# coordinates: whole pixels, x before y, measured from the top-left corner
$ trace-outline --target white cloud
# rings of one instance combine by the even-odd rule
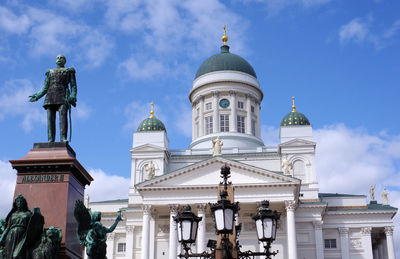
[[[19,16],[15,14],[6,8],[0,6],[0,28],[1,28],[9,33],[17,34],[21,34],[26,32],[30,26],[32,21],[30,19],[26,14],[23,14]]]
[[[158,76],[164,74],[168,74],[167,69],[160,61],[153,59],[148,59],[144,57],[140,57],[132,56],[126,60],[121,63],[118,68],[121,73],[128,76],[131,79],[150,79]]]
[[[279,144],[279,129],[273,126],[267,125],[261,125],[261,137],[263,141],[266,146],[271,146]]]
[[[29,103],[29,96],[36,92],[33,87],[31,81],[24,79],[17,79],[5,82],[4,85],[0,86],[1,91],[0,98],[0,120],[10,117],[17,116],[22,116],[22,127],[26,132],[30,132],[32,128],[35,123],[40,123],[44,124],[46,121],[46,116],[43,109],[39,103]]]
[[[342,124],[323,127],[325,128],[314,130],[314,134],[317,144],[316,156],[318,177],[320,185],[321,191],[326,192],[336,192],[367,193],[370,185],[377,184],[381,186],[385,185],[386,187],[393,188],[399,186],[392,180],[400,177],[400,172],[397,166],[400,149],[400,140],[399,136],[371,135],[361,129],[351,129]]]
[[[89,169],[88,171],[94,180],[86,189],[84,193],[89,194],[90,201],[100,201],[117,199],[126,198],[129,191],[130,179],[120,176],[112,174],[109,174],[100,169]]]
[[[369,32],[368,24],[357,18],[356,18],[341,27],[339,33],[339,37],[341,42],[343,43],[351,41],[354,41],[359,43],[362,42],[366,39]]]
[[[387,38],[391,38],[397,34],[397,33],[400,29],[400,20],[396,20],[392,25],[392,26],[384,31],[384,37]]]
[[[178,130],[178,132],[187,137],[191,137],[192,135],[192,110],[189,105],[184,105],[182,102],[176,110],[179,111],[179,114],[176,114],[175,125]]]
[[[73,112],[76,111],[76,117],[80,120],[87,120],[92,112],[92,108],[85,103],[83,102],[79,102],[78,100],[77,107],[78,108],[71,108],[74,110],[72,110]]]
[[[16,181],[16,170],[12,169],[11,165],[8,161],[4,161],[0,160],[0,174],[2,178],[0,182],[0,218],[6,217],[8,212],[11,210],[13,197]]]
[[[304,8],[308,8],[317,7],[331,2],[331,0],[254,0],[254,2],[256,2],[262,3],[266,5],[268,12],[269,15],[275,15],[279,13],[282,10],[289,7],[294,6],[298,6]],[[252,0],[242,0],[245,2],[253,2]]]

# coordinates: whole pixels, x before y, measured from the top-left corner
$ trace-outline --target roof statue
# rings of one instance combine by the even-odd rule
[[[150,161],[150,163],[146,165],[145,169],[146,175],[145,180],[150,180],[154,178],[155,174],[155,167],[152,161]]]
[[[222,140],[219,139],[219,135],[217,138],[212,141],[213,147],[213,151],[212,155],[214,156],[221,155],[222,148],[223,144]]]
[[[282,160],[281,167],[282,165],[282,170],[285,175],[291,175],[292,167],[293,169],[292,163],[287,160],[287,156],[285,156]]]
[[[370,186],[370,201],[375,201],[375,185],[371,185],[373,186]]]
[[[385,187],[382,192],[382,205],[389,205],[388,196],[388,194]]]
[[[59,54],[56,58],[57,68],[50,69],[46,72],[46,76],[44,84],[41,90],[30,97],[29,102],[35,102],[45,95],[46,97],[43,106],[47,111],[48,137],[48,142],[55,142],[56,125],[56,113],[59,112],[60,130],[60,142],[67,142],[68,122],[67,117],[67,113],[69,113],[70,125],[70,142],[71,140],[72,131],[71,120],[71,105],[75,107],[76,103],[77,87],[74,68],[65,68],[66,59],[64,55]]]
[[[121,211],[119,211],[116,219],[113,225],[109,228],[104,227],[101,222],[101,212],[92,212],[86,208],[82,201],[78,200],[75,202],[74,215],[76,220],[78,224],[77,231],[78,238],[81,244],[86,247],[86,253],[89,259],[106,259],[106,247],[107,233],[113,232],[117,225],[122,219],[121,215]]]

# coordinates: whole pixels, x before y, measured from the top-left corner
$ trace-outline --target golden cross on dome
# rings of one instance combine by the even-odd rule
[[[228,41],[228,37],[226,35],[226,25],[224,25],[223,29],[224,27],[224,35],[222,36],[222,40],[225,46],[227,41]]]
[[[292,104],[293,102],[292,107],[292,112],[296,112],[295,99],[294,95],[292,98]]]
[[[155,117],[154,114],[154,103],[152,100],[151,105],[152,106],[151,110],[150,114],[151,114],[150,118],[154,118]]]

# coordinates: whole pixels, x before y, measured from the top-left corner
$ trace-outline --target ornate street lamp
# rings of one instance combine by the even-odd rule
[[[263,256],[267,259],[271,259],[271,255],[275,256],[279,251],[270,253],[271,243],[276,239],[277,223],[280,217],[279,212],[270,210],[268,201],[262,201],[257,214],[252,217],[256,225],[258,241],[263,243],[264,247],[264,252],[240,251],[241,246],[238,239],[241,229],[241,225],[238,221],[238,215],[239,207],[238,202],[233,203],[227,199],[228,194],[227,190],[231,182],[227,182],[230,175],[230,168],[226,165],[221,168],[221,176],[224,181],[220,183],[224,188],[220,193],[220,199],[215,203],[209,203],[210,208],[215,222],[216,233],[222,236],[221,241],[221,246],[217,249],[215,245],[215,240],[209,240],[212,244],[207,246],[212,250],[209,252],[205,251],[201,253],[190,253],[190,245],[196,241],[198,222],[203,219],[192,213],[189,205],[185,206],[184,211],[173,218],[178,223],[178,240],[182,245],[185,252],[178,255],[179,258],[188,258],[192,257],[203,258],[216,258],[216,250],[221,250],[220,258],[227,259],[233,259],[233,246],[229,239],[229,235],[236,231],[236,240],[237,258],[248,259]]]
[[[225,235],[233,233],[235,217],[238,211],[238,203],[232,203],[226,198],[228,194],[226,190],[222,190],[220,194],[221,199],[216,203],[212,204],[212,203],[209,204],[213,217],[215,220],[215,226],[217,234],[221,234]]]

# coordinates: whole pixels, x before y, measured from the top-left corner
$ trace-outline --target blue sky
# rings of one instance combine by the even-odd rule
[[[226,23],[231,51],[246,58],[255,69],[264,94],[261,113],[263,137],[266,145],[276,144],[280,121],[290,109],[292,95],[296,96],[296,105],[311,121],[317,141],[318,171],[321,191],[329,191],[367,194],[370,184],[378,183],[377,192],[386,186],[393,204],[400,206],[400,133],[398,117],[400,66],[400,2],[385,0],[313,0],[159,1],[50,0],[46,1],[0,1],[0,148],[0,172],[5,175],[12,175],[8,160],[24,156],[35,142],[46,142],[46,113],[41,107],[43,100],[28,104],[28,96],[40,89],[46,70],[54,67],[56,54],[63,53],[67,58],[67,67],[73,66],[77,70],[78,96],[77,108],[73,110],[73,135],[71,145],[77,153],[79,161],[99,179],[114,179],[116,183],[126,183],[130,172],[130,147],[132,143],[132,133],[141,121],[149,115],[151,100],[156,103],[156,116],[166,124],[171,149],[185,149],[190,143],[190,129],[191,106],[187,97],[197,69],[206,58],[218,52],[221,44],[222,28]],[[110,191],[98,181],[98,194],[97,199],[109,198]],[[113,196],[126,196],[125,188],[122,192],[114,192]],[[344,178],[348,184],[339,184]]]

